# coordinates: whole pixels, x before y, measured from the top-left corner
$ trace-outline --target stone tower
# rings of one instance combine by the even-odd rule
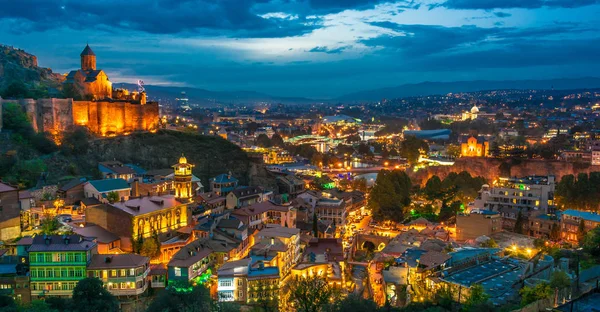
[[[174,169],[174,184],[175,196],[176,198],[187,199],[191,198],[193,196],[192,181],[192,168],[195,166],[187,163],[187,159],[182,155],[180,159],[178,164],[172,166]]]
[[[86,45],[86,46],[80,55],[81,59],[81,69],[84,70],[96,70],[96,56],[95,54],[89,46],[90,45]]]

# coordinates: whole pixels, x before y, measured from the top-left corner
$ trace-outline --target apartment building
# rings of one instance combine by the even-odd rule
[[[499,211],[503,208],[512,208],[524,211],[540,210],[544,213],[553,213],[554,207],[555,176],[530,176],[521,178],[499,178],[491,187],[488,185],[483,185],[474,203],[474,208],[484,210]]]

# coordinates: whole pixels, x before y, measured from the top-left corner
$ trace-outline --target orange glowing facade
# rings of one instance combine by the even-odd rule
[[[466,157],[485,157],[489,156],[489,142],[483,138],[474,136],[470,136],[466,141],[461,144],[461,156]]]
[[[182,199],[188,199],[193,196],[192,181],[192,169],[194,165],[187,163],[187,159],[183,156],[179,159],[179,164],[173,165],[174,171],[174,181],[175,197]]]

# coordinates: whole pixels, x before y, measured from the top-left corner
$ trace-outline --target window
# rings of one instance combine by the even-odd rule
[[[111,270],[111,275],[109,276],[114,277],[118,276],[117,275],[117,271],[115,270]]]
[[[74,262],[74,254],[72,253],[68,253],[67,256],[67,262]]]
[[[221,287],[231,287],[233,283],[232,284],[232,280],[222,280],[220,281],[219,282]]]
[[[180,277],[181,277],[181,268],[177,267],[175,267],[174,270],[175,276]]]
[[[130,269],[130,273],[129,271],[130,276],[135,276],[136,274],[135,273],[135,269]]]
[[[45,262],[49,263],[52,262],[52,254],[48,254],[50,253],[46,254],[45,255]]]
[[[120,288],[122,289],[126,289],[127,287],[126,283],[122,282],[120,284]]]
[[[242,286],[243,284],[243,280],[242,279],[238,279],[238,286]]]
[[[121,277],[125,277],[126,275],[126,270],[122,269],[120,271],[120,275]]]
[[[238,298],[243,298],[243,290],[239,290],[238,293]]]

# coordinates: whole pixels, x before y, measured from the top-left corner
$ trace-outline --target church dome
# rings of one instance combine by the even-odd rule
[[[479,110],[477,106],[475,104],[471,109],[471,114],[475,114],[479,113]]]
[[[179,163],[182,164],[186,164],[187,162],[187,161],[186,157],[182,155],[179,160]]]

